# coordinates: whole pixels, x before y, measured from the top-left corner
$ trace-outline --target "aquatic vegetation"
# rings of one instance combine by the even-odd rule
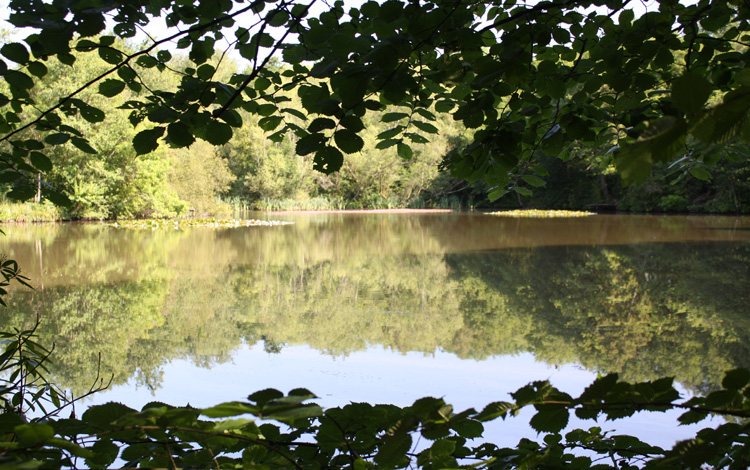
[[[596,214],[592,212],[580,211],[558,210],[543,210],[530,209],[526,210],[516,210],[492,212],[488,213],[489,215],[511,217],[547,218],[581,217],[591,216]]]
[[[292,224],[295,222],[270,220],[248,219],[212,219],[148,219],[117,221],[108,225],[118,228],[145,229],[173,229],[178,230],[186,228],[202,227],[215,228],[249,227],[252,226],[275,226]]]

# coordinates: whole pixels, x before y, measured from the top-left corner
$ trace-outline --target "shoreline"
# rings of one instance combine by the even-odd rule
[[[288,211],[256,211],[265,214],[281,215],[298,214],[338,213],[353,213],[366,214],[389,213],[447,213],[454,212],[454,209],[343,209],[341,210],[331,209],[325,210],[304,210],[296,211],[292,210]]]

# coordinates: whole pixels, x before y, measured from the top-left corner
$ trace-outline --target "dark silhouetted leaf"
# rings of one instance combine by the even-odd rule
[[[307,155],[311,153],[316,152],[322,148],[326,139],[324,135],[315,133],[313,133],[298,139],[296,146],[296,153],[302,156]]]
[[[413,156],[413,151],[409,145],[402,143],[398,143],[397,148],[397,153],[402,159],[406,160],[410,160]]]
[[[99,88],[99,93],[107,97],[111,97],[115,96],[124,90],[125,86],[125,83],[119,80],[113,79],[107,79],[100,83]]]
[[[86,139],[79,137],[72,137],[71,142],[75,147],[84,152],[90,154],[97,154],[98,152],[90,145]]]
[[[167,138],[170,144],[174,147],[180,148],[183,147],[187,147],[194,143],[195,139],[188,125],[180,121],[171,123],[167,127]]]
[[[0,48],[0,52],[3,56],[12,61],[22,65],[26,64],[29,60],[29,53],[25,46],[19,43],[10,43],[4,45]]]
[[[216,121],[211,121],[206,128],[204,137],[203,138],[210,143],[217,146],[227,143],[231,138],[233,134],[231,126],[225,123]]]
[[[336,147],[326,146],[315,152],[314,163],[314,169],[323,173],[329,174],[339,170],[343,164],[344,156]]]
[[[50,159],[45,155],[39,152],[32,152],[30,155],[30,161],[33,166],[43,172],[46,172],[52,170],[52,163]]]
[[[701,110],[713,91],[713,87],[709,81],[703,76],[693,73],[686,73],[672,82],[672,89],[671,96],[674,103],[679,109],[688,114],[695,114]]]
[[[569,418],[569,410],[563,406],[553,405],[540,405],[538,411],[531,419],[529,425],[538,432],[558,432],[567,426]]]
[[[137,155],[147,154],[157,149],[159,145],[157,140],[164,134],[165,128],[163,127],[154,127],[156,128],[140,131],[133,139],[133,145]]]
[[[339,149],[348,154],[354,153],[360,151],[364,145],[363,139],[353,132],[347,129],[340,129],[334,133],[334,139]]]

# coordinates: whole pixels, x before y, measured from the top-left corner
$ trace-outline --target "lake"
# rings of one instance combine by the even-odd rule
[[[725,370],[750,366],[750,318],[746,313],[750,290],[750,217],[602,215],[561,219],[507,218],[478,213],[368,214],[253,214],[294,224],[266,227],[167,229],[150,230],[117,228],[103,224],[3,225],[0,250],[18,261],[36,290],[13,288],[0,315],[4,326],[31,325],[38,316],[42,338],[55,344],[54,380],[79,394],[90,388],[101,357],[100,376],[114,378],[110,389],[87,400],[84,406],[114,400],[139,408],[150,400],[204,406],[241,398],[258,389],[306,387],[318,395],[323,406],[339,406],[354,400],[407,405],[423,395],[441,396],[461,410],[508,398],[509,393],[533,380],[546,379],[571,394],[578,394],[600,373],[617,372],[628,381],[674,376],[686,395],[716,389]],[[675,414],[653,414],[604,425],[663,446],[694,433],[695,427],[675,427]],[[535,437],[524,422],[528,414],[511,423],[495,423],[489,438],[513,446],[521,436]]]

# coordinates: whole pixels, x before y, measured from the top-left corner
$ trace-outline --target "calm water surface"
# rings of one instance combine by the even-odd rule
[[[40,316],[42,334],[56,345],[55,380],[78,392],[89,389],[101,354],[101,375],[114,376],[113,387],[88,403],[118,400],[137,408],[152,400],[206,406],[240,398],[258,389],[307,387],[319,395],[324,406],[342,405],[351,401],[389,402],[405,406],[424,395],[443,396],[458,408],[481,407],[536,379],[548,379],[569,393],[579,393],[598,373],[619,372],[626,380],[645,380],[672,374],[688,394],[716,388],[725,369],[750,366],[750,319],[747,308],[750,292],[750,217],[599,216],[570,219],[512,219],[480,214],[309,214],[262,216],[296,222],[287,226],[174,230],[132,230],[98,224],[6,225],[0,250],[18,261],[37,289],[14,289],[0,317],[5,326],[29,325]],[[675,426],[674,416],[656,415],[609,426],[666,444],[693,431]],[[491,429],[491,438],[513,445],[521,435],[535,435],[520,421]]]

